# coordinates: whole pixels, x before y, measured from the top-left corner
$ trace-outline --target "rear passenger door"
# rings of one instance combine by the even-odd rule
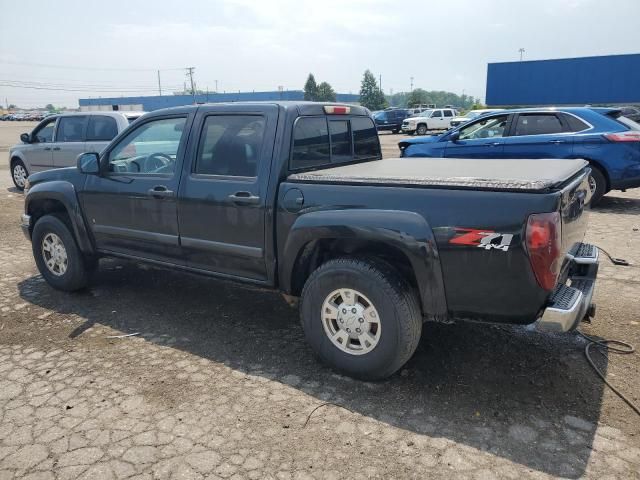
[[[69,115],[67,116],[62,116],[58,119],[56,131],[55,140],[52,145],[53,157],[53,167],[56,168],[74,166],[76,165],[77,156],[85,151],[85,138],[87,122],[87,115]]]
[[[573,147],[573,136],[561,113],[553,112],[533,112],[516,114],[509,134],[504,142],[504,157],[509,158],[527,158],[531,159],[542,158],[565,158],[571,156]]]
[[[86,136],[85,151],[89,152],[90,151],[100,153],[118,133],[118,128],[116,119],[114,117],[103,115],[90,115],[88,121]]]
[[[267,279],[265,248],[265,217],[269,202],[266,197],[278,117],[277,105],[251,106],[229,106],[202,107],[198,110],[193,129],[195,135],[188,148],[190,163],[186,163],[179,189],[178,204],[178,220],[183,257],[189,267],[235,277],[263,281]]]

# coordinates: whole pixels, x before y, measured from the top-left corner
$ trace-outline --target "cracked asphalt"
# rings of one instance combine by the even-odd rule
[[[192,479],[473,478],[640,478],[640,419],[597,378],[583,358],[584,340],[575,334],[549,335],[531,329],[472,324],[426,325],[418,352],[401,372],[385,382],[365,383],[340,376],[319,364],[306,346],[296,313],[277,294],[123,261],[103,260],[90,289],[73,295],[52,290],[37,273],[30,247],[17,226],[24,198],[11,185],[7,168],[0,165],[0,479]],[[588,240],[635,264],[631,267],[612,267],[603,257],[596,297],[598,313],[593,325],[583,325],[582,330],[597,337],[623,339],[640,347],[640,190],[610,193],[592,214]],[[607,355],[596,358],[608,378],[636,402],[640,402],[640,355]],[[400,136],[383,135],[389,153]],[[132,333],[139,335],[120,338],[109,337]]]

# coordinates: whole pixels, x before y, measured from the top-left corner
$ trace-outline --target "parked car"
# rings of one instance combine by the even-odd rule
[[[524,160],[518,164],[507,160],[473,160],[383,159],[375,124],[364,107],[305,102],[239,103],[166,108],[143,116],[101,152],[80,154],[76,167],[40,172],[29,176],[22,226],[33,247],[34,259],[44,279],[56,289],[71,291],[85,287],[101,256],[116,256],[278,290],[293,304],[298,302],[305,337],[318,356],[334,369],[359,378],[380,380],[394,373],[410,358],[418,345],[424,320],[443,321],[458,319],[525,324],[536,322],[542,328],[564,331],[574,328],[590,309],[598,265],[598,249],[582,243],[589,205],[588,164],[582,160]]]
[[[415,133],[419,135],[426,135],[427,132],[431,130],[445,130],[450,128],[450,124],[453,118],[457,116],[457,111],[449,108],[426,110],[418,116],[408,118],[403,121],[401,128],[404,133],[412,135]]]
[[[460,125],[478,117],[482,115],[488,114],[497,111],[501,111],[504,109],[479,109],[477,110],[472,110],[468,111],[465,115],[461,116],[457,116],[452,119],[450,123],[450,128],[454,128]]]
[[[624,106],[622,107],[618,107],[623,115],[628,118],[636,122],[636,123],[640,123],[640,107],[632,106]]]
[[[398,108],[396,109],[390,109],[377,112],[373,116],[378,131],[390,131],[393,133],[399,133],[404,119],[407,118],[408,114],[407,110]]]
[[[132,115],[137,118],[145,112],[82,112],[49,116],[36,126],[31,133],[23,133],[20,138],[22,143],[11,148],[9,154],[11,176],[16,187],[22,191],[29,174],[47,169],[65,167],[74,165],[78,154],[88,150],[100,151],[119,133],[126,129],[131,121]]]
[[[470,122],[437,137],[409,139],[399,143],[402,157],[506,158],[511,159],[554,158],[568,159],[584,158],[591,164],[592,170],[590,181],[593,192],[593,204],[597,203],[608,191],[640,187],[640,125],[621,115],[621,110],[609,108],[563,108],[517,109],[493,113]]]

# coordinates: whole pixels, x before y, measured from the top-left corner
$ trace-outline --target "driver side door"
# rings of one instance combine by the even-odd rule
[[[93,234],[98,250],[111,253],[172,263],[180,263],[180,252],[177,216],[177,196],[182,162],[184,161],[186,137],[192,118],[185,114],[150,118],[142,122],[106,149],[100,159],[101,175],[88,175],[84,188],[80,195],[86,222]]]

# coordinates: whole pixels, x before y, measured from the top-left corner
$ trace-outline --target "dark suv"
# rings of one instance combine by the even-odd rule
[[[390,109],[373,113],[373,117],[378,131],[390,131],[395,134],[400,132],[403,120],[409,116],[409,112],[405,109],[401,109]]]

